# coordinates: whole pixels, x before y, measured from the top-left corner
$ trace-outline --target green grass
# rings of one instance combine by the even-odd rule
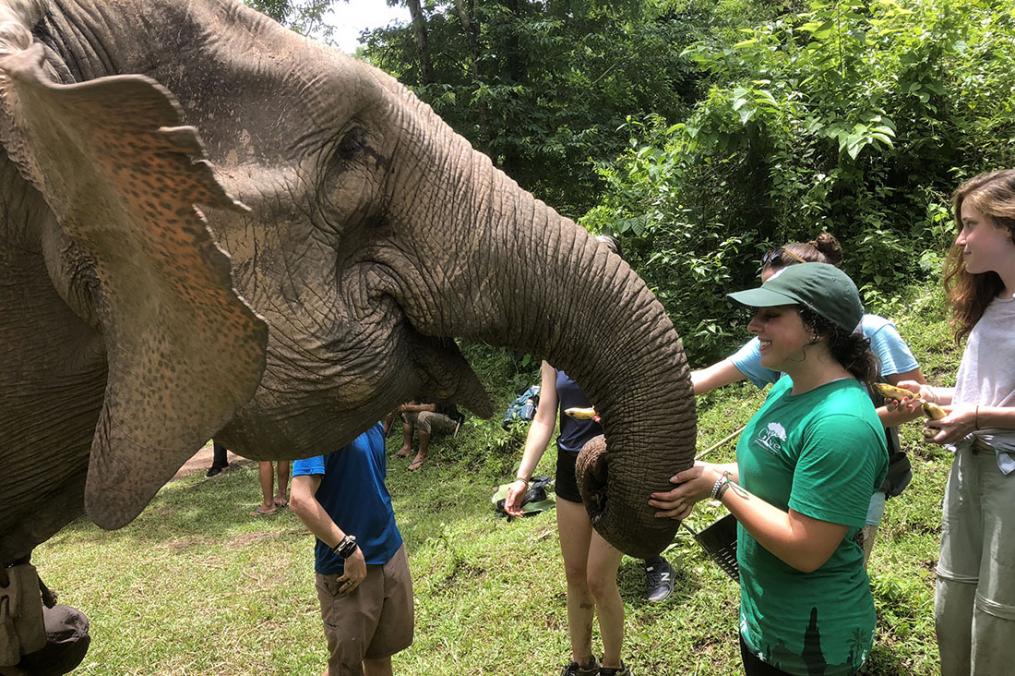
[[[207,481],[199,474],[167,485],[133,525],[107,533],[84,521],[73,523],[34,554],[44,580],[68,603],[84,610],[91,618],[93,643],[79,674],[317,674],[324,667],[325,647],[313,585],[312,538],[290,512],[259,519],[248,516],[259,500],[255,465],[249,464]],[[406,674],[553,674],[568,654],[563,576],[553,511],[510,523],[494,517],[489,499],[495,485],[511,478],[525,431],[502,432],[498,421],[470,420],[456,439],[438,442],[424,472],[408,473],[405,461],[389,460],[389,482],[398,521],[409,551],[416,596],[416,639],[412,648],[395,657],[396,672]],[[910,423],[902,433],[916,470],[914,482],[903,496],[890,502],[869,567],[879,615],[876,645],[869,663],[870,674],[935,674],[938,670],[933,631],[933,567],[937,559],[941,498],[951,456],[919,441],[919,425]],[[620,573],[621,591],[627,605],[625,658],[639,674],[728,674],[740,671],[736,636],[738,591],[684,531],[666,554],[678,571],[676,594],[660,605],[643,602],[641,563],[624,557]],[[893,317],[934,382],[951,382],[960,356],[949,337],[938,293],[915,293]],[[700,448],[704,449],[741,425],[762,401],[762,394],[744,383],[700,400]],[[501,410],[535,371],[517,372],[508,357],[472,347],[481,374],[501,384],[496,399]],[[690,521],[698,530],[720,515],[720,508],[701,504]],[[715,461],[732,458],[732,443],[714,454]],[[546,474],[552,470],[552,450],[539,468]],[[401,444],[397,431],[389,441],[389,449]]]

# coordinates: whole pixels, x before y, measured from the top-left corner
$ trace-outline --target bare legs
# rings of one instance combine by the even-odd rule
[[[558,499],[556,509],[559,535],[567,582],[567,600],[568,620],[573,660],[580,664],[588,664],[592,657],[591,637],[593,616],[598,608],[600,629],[604,645],[603,666],[619,667],[623,636],[624,611],[616,581],[621,554],[592,530],[585,508],[582,504]]]
[[[274,513],[278,507],[288,506],[287,493],[290,471],[290,460],[279,460],[274,468],[271,461],[259,461],[259,479],[262,496],[262,502],[255,511],[255,515],[266,515]],[[275,482],[277,474],[277,494],[275,490]]]
[[[399,415],[398,408],[389,413],[383,420],[383,435],[386,440],[393,428],[394,421]]]
[[[412,449],[413,425],[409,418],[407,415],[403,415],[403,445],[396,453],[396,457],[404,458],[408,457]]]
[[[423,465],[427,456],[430,437],[430,433],[424,429],[421,428],[418,433],[419,441],[419,447],[416,455],[408,467],[409,470],[414,471],[420,469]]]

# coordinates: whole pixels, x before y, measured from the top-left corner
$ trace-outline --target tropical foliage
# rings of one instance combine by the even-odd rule
[[[697,81],[703,73],[680,51],[703,34],[764,14],[742,0],[664,2],[637,0],[432,0],[424,4],[407,2],[413,15],[412,24],[375,30],[369,35],[363,56],[391,73],[409,86],[454,128],[526,188],[571,216],[579,215],[595,203],[602,186],[592,164],[611,159],[624,149],[626,135],[616,133],[628,114],[644,115],[654,111],[674,119],[685,116],[698,95]]]
[[[705,39],[683,51],[697,64],[709,86],[689,116],[677,119],[661,114],[629,120],[630,146],[618,160],[600,168],[608,188],[600,204],[583,219],[593,229],[618,229],[636,252],[635,266],[647,277],[675,318],[692,353],[714,353],[730,330],[732,309],[723,296],[727,289],[751,283],[760,254],[773,243],[808,239],[824,228],[836,234],[845,246],[845,268],[863,285],[867,301],[883,310],[902,283],[936,276],[951,230],[947,196],[960,179],[987,168],[1012,165],[1015,97],[1011,75],[1015,61],[1015,11],[1009,3],[990,0],[813,0],[805,12],[788,13],[754,27],[743,27],[736,41]]]
[[[322,38],[327,38],[331,32],[331,28],[324,20],[324,16],[331,6],[335,4],[337,0],[244,0],[245,4],[269,16],[293,30],[304,35],[312,35]]]

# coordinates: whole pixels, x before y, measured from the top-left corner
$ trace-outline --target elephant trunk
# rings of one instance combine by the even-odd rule
[[[663,307],[629,265],[582,229],[531,196],[501,172],[493,168],[485,156],[468,149],[469,170],[459,172],[455,203],[470,206],[438,215],[455,258],[442,258],[442,269],[428,272],[441,283],[433,293],[445,297],[426,309],[406,309],[416,327],[430,335],[456,335],[538,355],[575,378],[600,413],[608,446],[608,472],[599,462],[590,475],[608,478],[606,488],[586,504],[597,530],[612,544],[632,556],[646,557],[660,552],[672,539],[678,522],[657,518],[647,503],[650,492],[670,489],[669,477],[693,464],[696,429],[695,403],[681,343]]]

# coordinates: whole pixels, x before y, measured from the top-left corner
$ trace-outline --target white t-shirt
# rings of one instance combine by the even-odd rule
[[[970,332],[957,375],[952,405],[1015,407],[1015,298],[995,298],[986,309],[983,315]],[[999,467],[1006,475],[1015,469],[1015,458],[1007,454],[1015,454],[1015,429],[986,429],[978,430],[975,435],[1001,452],[998,458]],[[955,445],[959,448],[965,448],[973,442],[973,434]]]

